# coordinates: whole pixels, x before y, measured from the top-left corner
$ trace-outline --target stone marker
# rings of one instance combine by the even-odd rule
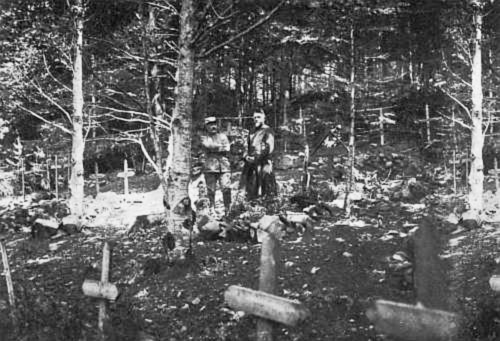
[[[381,332],[407,341],[440,340],[451,340],[456,337],[459,331],[460,319],[458,315],[446,311],[426,308],[420,305],[412,305],[382,300],[376,300],[374,307],[367,310],[367,317],[374,323],[377,330]]]
[[[428,308],[442,309],[446,310],[450,309],[450,299],[451,295],[448,287],[447,268],[444,260],[440,258],[441,246],[439,233],[436,229],[437,223],[434,219],[426,217],[415,232],[413,237],[414,247],[414,283],[416,294],[416,300]]]

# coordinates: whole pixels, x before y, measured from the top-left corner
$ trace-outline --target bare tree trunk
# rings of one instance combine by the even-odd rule
[[[355,50],[354,41],[354,27],[351,25],[350,36],[351,53],[350,60],[351,67],[350,78],[350,92],[351,96],[350,107],[350,118],[349,141],[349,168],[350,168],[345,197],[344,208],[348,217],[351,213],[351,207],[349,199],[349,194],[352,190],[354,174],[355,142],[355,82],[355,58],[354,54]]]
[[[414,75],[413,58],[414,60],[413,51],[413,47],[412,34],[411,25],[409,21],[408,24],[409,45],[408,52],[409,50],[408,61],[408,71],[410,83],[412,86],[414,83]]]
[[[385,144],[384,124],[384,119],[383,108],[380,108],[379,111],[379,121],[380,139],[380,146],[384,146]],[[351,90],[352,92],[352,89]]]
[[[431,141],[431,137],[430,120],[429,106],[426,102],[425,106],[426,124],[426,134],[427,142],[429,145]]]
[[[175,98],[175,108],[172,116],[170,149],[171,153],[171,162],[168,177],[168,203],[171,208],[169,218],[169,227],[174,233],[177,239],[182,235],[182,222],[186,219],[191,219],[187,215],[190,213],[189,208],[185,205],[185,201],[188,197],[188,187],[190,179],[191,161],[191,146],[193,99],[194,73],[194,60],[195,56],[192,44],[194,33],[194,24],[195,20],[194,11],[194,0],[183,0],[180,15],[180,25],[179,52],[177,74],[177,82]]]
[[[160,106],[153,106],[153,101],[151,97],[150,65],[149,58],[149,40],[151,39],[152,31],[155,25],[155,17],[154,8],[145,4],[145,7],[143,11],[144,18],[143,27],[143,39],[142,43],[144,62],[144,69],[143,73],[144,81],[144,86],[146,102],[146,111],[149,119],[150,131],[150,136],[153,143],[156,164],[154,166],[156,172],[160,179],[165,195],[167,192],[167,182],[163,173],[162,164],[162,148],[157,125],[155,121],[155,117],[162,113],[155,112],[155,108]]]
[[[84,103],[83,94],[83,74],[82,61],[84,10],[82,0],[76,0],[75,6],[76,10],[76,34],[75,55],[73,75],[73,122],[71,163],[72,169],[69,187],[70,191],[69,206],[71,213],[79,217],[83,217],[84,180],[83,159],[84,149],[83,126],[83,107]]]
[[[482,14],[478,8],[474,14],[475,33],[473,41],[474,51],[472,66],[472,109],[471,154],[472,161],[469,182],[470,188],[469,199],[470,209],[478,213],[483,209],[483,199],[482,201],[484,176],[483,171],[483,159],[482,155],[484,142],[484,135],[482,129],[483,120],[482,105],[483,98],[482,87],[482,61],[481,52],[482,30]]]
[[[238,117],[239,117],[238,123],[241,128],[243,124],[242,116],[243,117],[244,108],[244,104],[242,88],[242,69],[243,67],[242,62],[242,58],[239,58],[237,64],[237,68],[235,71],[235,75],[236,97],[236,101]]]

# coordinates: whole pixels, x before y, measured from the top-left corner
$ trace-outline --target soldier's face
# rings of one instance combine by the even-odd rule
[[[210,133],[216,133],[217,131],[217,124],[213,123],[211,123],[207,125],[207,131]]]
[[[259,116],[254,116],[254,124],[256,128],[260,128],[264,123],[265,119],[264,116],[258,115]]]

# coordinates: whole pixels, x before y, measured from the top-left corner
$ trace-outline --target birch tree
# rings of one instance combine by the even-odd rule
[[[478,216],[483,209],[484,164],[483,159],[483,150],[488,123],[483,120],[483,78],[482,65],[483,22],[486,11],[487,2],[480,0],[471,0],[466,7],[459,8],[462,20],[454,23],[455,27],[450,29],[452,33],[451,37],[455,43],[455,50],[453,56],[457,56],[458,61],[462,63],[462,69],[453,68],[447,57],[443,55],[444,68],[452,80],[451,84],[457,84],[453,87],[440,87],[451,100],[457,104],[466,117],[467,121],[453,118],[454,122],[470,131],[470,150],[471,164],[468,180],[469,186],[468,201],[471,211]],[[468,18],[470,30],[463,29],[463,18]],[[463,15],[470,11],[470,15]],[[455,61],[455,65],[459,63]]]
[[[472,37],[473,52],[471,74],[472,93],[471,96],[471,119],[472,123],[471,132],[471,171],[469,177],[470,190],[469,199],[470,209],[477,213],[481,212],[483,208],[483,188],[484,176],[483,153],[484,140],[483,125],[483,99],[482,76],[482,53],[481,46],[482,42],[483,6],[482,1],[472,1],[473,13],[473,39]]]
[[[169,145],[169,160],[167,201],[171,209],[169,219],[170,227],[178,236],[182,235],[180,222],[191,217],[187,217],[190,206],[188,192],[191,168],[191,145],[193,102],[195,52],[192,45],[195,32],[195,9],[193,0],[183,0],[180,13],[180,33],[178,46],[179,52],[177,71],[177,83],[175,97],[175,107],[172,114],[171,127],[171,137]]]
[[[204,3],[196,3],[192,0],[182,0],[179,16],[179,23],[180,31],[178,45],[179,54],[177,64],[175,99],[175,106],[172,114],[171,125],[171,137],[169,143],[168,177],[166,198],[170,209],[168,218],[170,229],[174,231],[178,239],[182,239],[182,227],[187,225],[181,223],[191,220],[188,190],[191,171],[191,149],[193,109],[193,98],[195,79],[194,69],[196,58],[202,58],[207,57],[222,48],[239,39],[264,23],[283,5],[285,1],[280,1],[276,6],[252,24],[224,40],[211,46],[196,49],[195,43],[202,45],[201,41],[207,37],[207,33],[213,34],[213,30],[226,22],[238,12],[233,12],[234,3],[225,3],[227,9],[220,12],[216,11],[211,0]],[[209,25],[206,19],[210,10],[214,12],[216,19]],[[219,13],[223,13],[222,17]]]
[[[69,202],[69,206],[71,213],[81,218],[84,213],[83,201],[84,195],[84,180],[83,159],[84,147],[85,145],[83,135],[83,107],[84,103],[83,92],[83,70],[82,61],[83,39],[84,17],[84,9],[82,0],[76,0],[74,7],[76,34],[76,39],[74,51],[73,78],[73,109],[72,126],[71,177],[69,183],[70,195]]]

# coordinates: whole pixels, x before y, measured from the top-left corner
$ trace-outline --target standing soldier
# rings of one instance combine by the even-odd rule
[[[228,215],[231,203],[231,191],[230,186],[231,182],[230,169],[230,164],[228,156],[230,149],[230,144],[227,135],[219,131],[215,117],[206,117],[205,124],[207,134],[201,137],[201,142],[205,160],[203,170],[207,187],[207,193],[210,203],[210,208],[213,214],[215,211],[215,197],[217,182],[219,182],[222,190],[224,206],[225,206],[225,214]]]
[[[261,196],[274,195],[276,191],[276,182],[274,177],[271,157],[274,150],[274,132],[269,126],[265,124],[265,113],[261,111],[254,113],[253,117],[255,130],[248,137],[248,149],[247,153],[244,157],[245,164],[242,173],[240,184],[240,188],[245,188],[248,199],[253,199]]]

